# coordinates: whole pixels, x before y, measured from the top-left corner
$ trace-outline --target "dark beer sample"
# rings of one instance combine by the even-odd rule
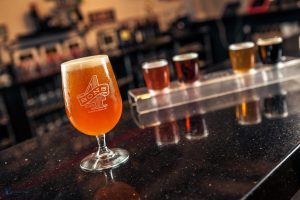
[[[176,69],[177,75],[179,82],[188,83],[192,83],[198,80],[199,78],[199,67],[198,54],[196,53],[186,53],[188,54],[183,54],[174,56],[173,59],[174,64]]]
[[[274,38],[258,39],[257,43],[259,56],[263,64],[275,64],[281,61],[282,53],[282,38],[280,37],[272,37]]]

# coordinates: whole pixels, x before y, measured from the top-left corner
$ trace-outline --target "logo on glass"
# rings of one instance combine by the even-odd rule
[[[81,106],[82,106],[88,109],[90,113],[91,112],[95,112],[100,111],[106,109],[108,105],[104,102],[106,101],[106,96],[110,95],[109,94],[109,85],[105,83],[103,84],[99,84],[98,79],[96,75],[93,75],[84,93],[78,95],[77,98]]]

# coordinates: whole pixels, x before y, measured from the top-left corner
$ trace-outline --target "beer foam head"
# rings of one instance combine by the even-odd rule
[[[163,67],[167,65],[168,65],[168,64],[167,60],[163,59],[159,60],[151,62],[147,62],[143,63],[142,68],[145,69],[149,69]]]
[[[282,37],[274,37],[270,38],[259,38],[257,41],[257,45],[261,46],[265,46],[270,45],[278,44],[282,43],[283,39],[282,41]]]
[[[253,42],[241,42],[243,43],[238,43],[232,44],[229,46],[229,50],[235,51],[240,50],[252,48],[255,46]]]
[[[101,65],[106,65],[106,63],[109,63],[109,59],[107,55],[94,55],[96,56],[92,56],[80,58],[68,61],[61,64],[61,67],[62,71],[69,71],[76,70],[80,69],[89,68]]]
[[[184,61],[198,58],[198,54],[196,53],[185,53],[187,54],[182,54],[174,56],[173,59],[174,62],[179,61]]]

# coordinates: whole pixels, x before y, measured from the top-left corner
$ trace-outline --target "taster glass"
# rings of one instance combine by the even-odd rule
[[[251,72],[255,67],[255,61],[256,63],[255,56],[255,44],[252,42],[245,42],[241,43],[231,44],[229,47],[229,54],[232,67],[234,72],[236,73],[240,73]]]
[[[150,93],[155,94],[166,91],[170,85],[170,73],[168,63],[166,60],[163,59],[161,60],[150,62],[146,62],[142,65],[144,78],[145,80],[146,85]]]
[[[69,61],[61,64],[62,80],[64,99],[66,112],[69,119],[73,126],[82,133],[92,136],[96,136],[98,144],[98,151],[89,155],[81,161],[80,168],[86,171],[101,171],[104,169],[114,168],[128,160],[129,156],[128,151],[118,148],[110,149],[106,146],[105,135],[108,132],[116,125],[120,118],[122,111],[122,101],[116,79],[111,65],[108,56],[104,55],[98,55],[96,56],[86,57]]]
[[[283,41],[281,37],[273,37],[271,38],[262,38],[258,39],[257,43],[259,56],[262,63],[265,64],[275,64],[281,61],[282,55],[282,43]]]
[[[186,53],[188,54],[183,54],[174,56],[173,59],[174,64],[176,69],[177,75],[179,82],[188,84],[189,83],[194,83],[199,80],[200,72],[199,73],[200,68],[199,64],[198,55],[197,53]]]

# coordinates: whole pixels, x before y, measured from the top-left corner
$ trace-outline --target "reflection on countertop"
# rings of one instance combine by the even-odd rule
[[[113,176],[113,170],[103,171],[106,181],[106,182],[104,186],[98,188],[95,193],[93,197],[93,200],[140,200],[139,194],[137,193],[133,187],[128,184],[124,182],[118,181],[115,180]]]
[[[258,88],[231,94],[223,96],[200,101],[169,108],[154,111],[146,113],[138,113],[134,104],[130,106],[132,116],[137,125],[141,128],[153,127],[168,122],[181,120],[200,115],[204,120],[200,119],[202,125],[206,130],[205,119],[205,114],[226,108],[235,107],[235,114],[237,121],[240,125],[249,125],[261,123],[262,119],[262,113],[267,119],[283,118],[288,116],[289,112],[297,112],[298,109],[294,106],[292,109],[287,106],[295,101],[291,96],[296,91],[300,90],[300,85],[293,80],[282,83],[278,83]]]

